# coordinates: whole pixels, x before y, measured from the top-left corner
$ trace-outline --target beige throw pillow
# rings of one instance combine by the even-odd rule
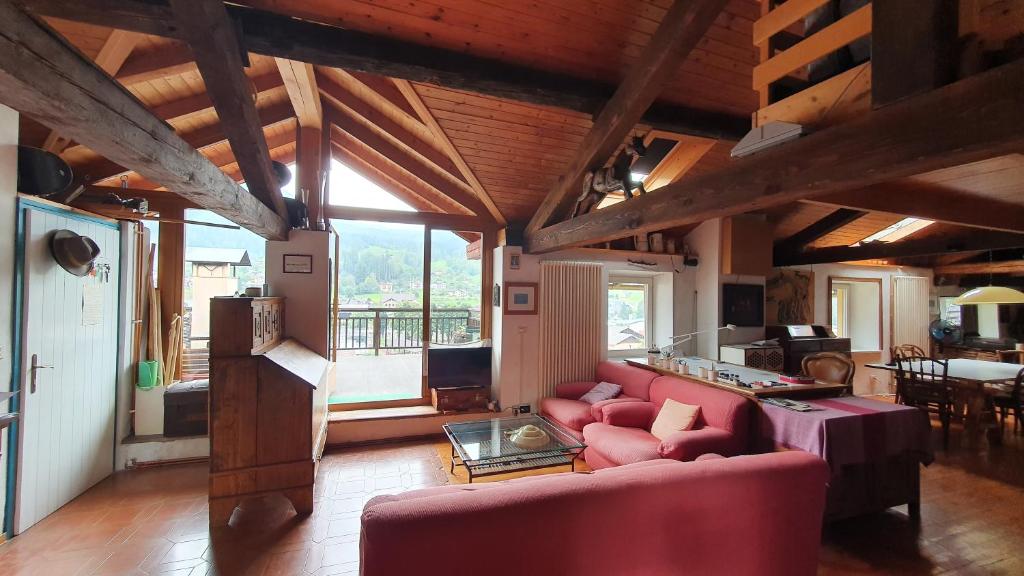
[[[684,404],[670,399],[666,399],[651,428],[651,434],[661,440],[665,440],[670,434],[680,431],[691,430],[700,412],[700,406]]]

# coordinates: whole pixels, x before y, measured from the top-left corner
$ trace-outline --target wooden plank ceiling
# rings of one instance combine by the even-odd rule
[[[527,221],[559,177],[592,124],[590,114],[512,101],[423,83],[408,84],[453,148],[446,149],[391,79],[318,67],[317,74],[330,80],[321,90],[330,107],[353,111],[330,95],[339,88],[356,100],[357,116],[372,132],[409,151],[413,160],[388,158],[383,151],[344,132],[332,131],[333,153],[355,169],[421,209],[459,213],[470,211],[438,190],[450,184],[456,191],[483,197],[498,221]],[[625,3],[608,0],[599,3],[550,1],[529,4],[441,0],[436,2],[254,1],[242,3],[275,12],[555,72],[617,84],[628,72],[669,7],[672,0]],[[241,175],[189,48],[178,40],[142,35],[115,78],[219,167],[238,179]],[[662,100],[742,117],[751,114],[757,104],[749,79],[756,55],[748,39],[760,8],[755,0],[732,0],[665,89]],[[272,58],[251,53],[247,70],[272,159],[294,162],[296,122],[285,85]],[[133,189],[158,189],[156,185],[73,142],[62,154],[82,180],[107,185],[124,182]],[[46,21],[89,58],[95,58],[113,30],[109,28],[47,17]],[[23,120],[22,143],[40,146],[50,131],[30,120]],[[730,147],[724,146],[705,163],[715,169]],[[465,174],[446,157],[453,156],[470,174]],[[695,172],[706,171],[702,159],[692,167]]]
[[[420,82],[409,82],[319,66],[314,69],[324,112],[338,123],[330,132],[332,156],[420,210],[486,216],[498,222],[526,222],[563,175],[593,123],[588,113],[514,101]],[[614,85],[626,77],[674,0],[535,0],[531,2],[436,0],[246,0],[239,4],[358,31]],[[177,40],[142,34],[115,76],[129,91],[188,142],[237,181],[243,178],[188,46]],[[752,43],[753,22],[762,15],[758,0],[731,0],[670,80],[658,101],[739,117],[749,117],[759,105],[750,77],[759,57]],[[296,159],[297,117],[274,58],[249,53],[248,76],[271,158],[288,164]],[[1017,154],[905,179],[909,183],[941,187],[984,199],[1023,205],[1024,156]],[[72,141],[61,153],[83,181],[115,186],[122,178],[131,189],[160,189],[156,185]],[[683,139],[672,162],[684,167],[671,179],[690,179],[728,168],[733,141],[699,143]],[[865,214],[812,241],[809,248],[847,246],[900,220],[907,212],[885,212],[873,207]],[[801,202],[765,210],[781,241],[834,213],[838,206]],[[46,21],[87,57],[95,59],[111,36],[112,28],[46,17]],[[51,130],[23,116],[21,143],[42,147]],[[682,154],[683,146],[698,146],[699,153]],[[641,124],[633,132],[642,135],[649,129]]]

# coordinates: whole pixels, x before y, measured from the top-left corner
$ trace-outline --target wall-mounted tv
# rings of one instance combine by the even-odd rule
[[[760,327],[764,325],[764,286],[756,284],[722,284],[723,324],[731,324],[742,327]]]

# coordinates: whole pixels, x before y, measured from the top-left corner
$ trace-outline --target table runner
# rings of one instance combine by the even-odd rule
[[[820,456],[827,461],[834,475],[838,475],[843,466],[881,460],[910,452],[919,457],[927,465],[933,460],[931,445],[930,423],[927,413],[916,408],[860,397],[843,397],[831,399],[811,400],[806,402],[818,409],[810,412],[799,412],[767,404],[762,404],[761,434],[769,448],[782,447],[803,450]]]

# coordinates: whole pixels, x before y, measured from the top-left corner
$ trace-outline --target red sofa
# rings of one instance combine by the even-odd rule
[[[649,388],[657,373],[628,365],[622,362],[603,361],[598,364],[595,373],[595,381],[564,382],[556,386],[556,397],[540,399],[538,411],[575,435],[579,440],[583,440],[582,431],[586,425],[602,420],[601,412],[604,406],[618,403],[649,400]],[[596,403],[592,405],[578,399],[600,382],[608,382],[622,386],[620,397]]]
[[[752,412],[752,402],[736,394],[676,377],[662,376],[652,381],[650,388],[650,401],[625,403],[604,407],[601,421],[584,426],[585,459],[591,468],[598,469],[655,459],[692,460],[703,454],[715,453],[727,456],[742,454],[749,450]],[[661,441],[650,433],[651,427],[666,398],[701,407],[700,415],[692,430],[678,432]]]
[[[529,477],[502,482],[430,488],[370,499],[362,512],[361,573],[366,576],[486,574],[490,576],[707,575],[799,576],[816,574],[828,468],[822,459],[804,452],[792,451],[731,458],[704,458],[696,462],[659,461],[638,463],[588,474],[568,473]]]

